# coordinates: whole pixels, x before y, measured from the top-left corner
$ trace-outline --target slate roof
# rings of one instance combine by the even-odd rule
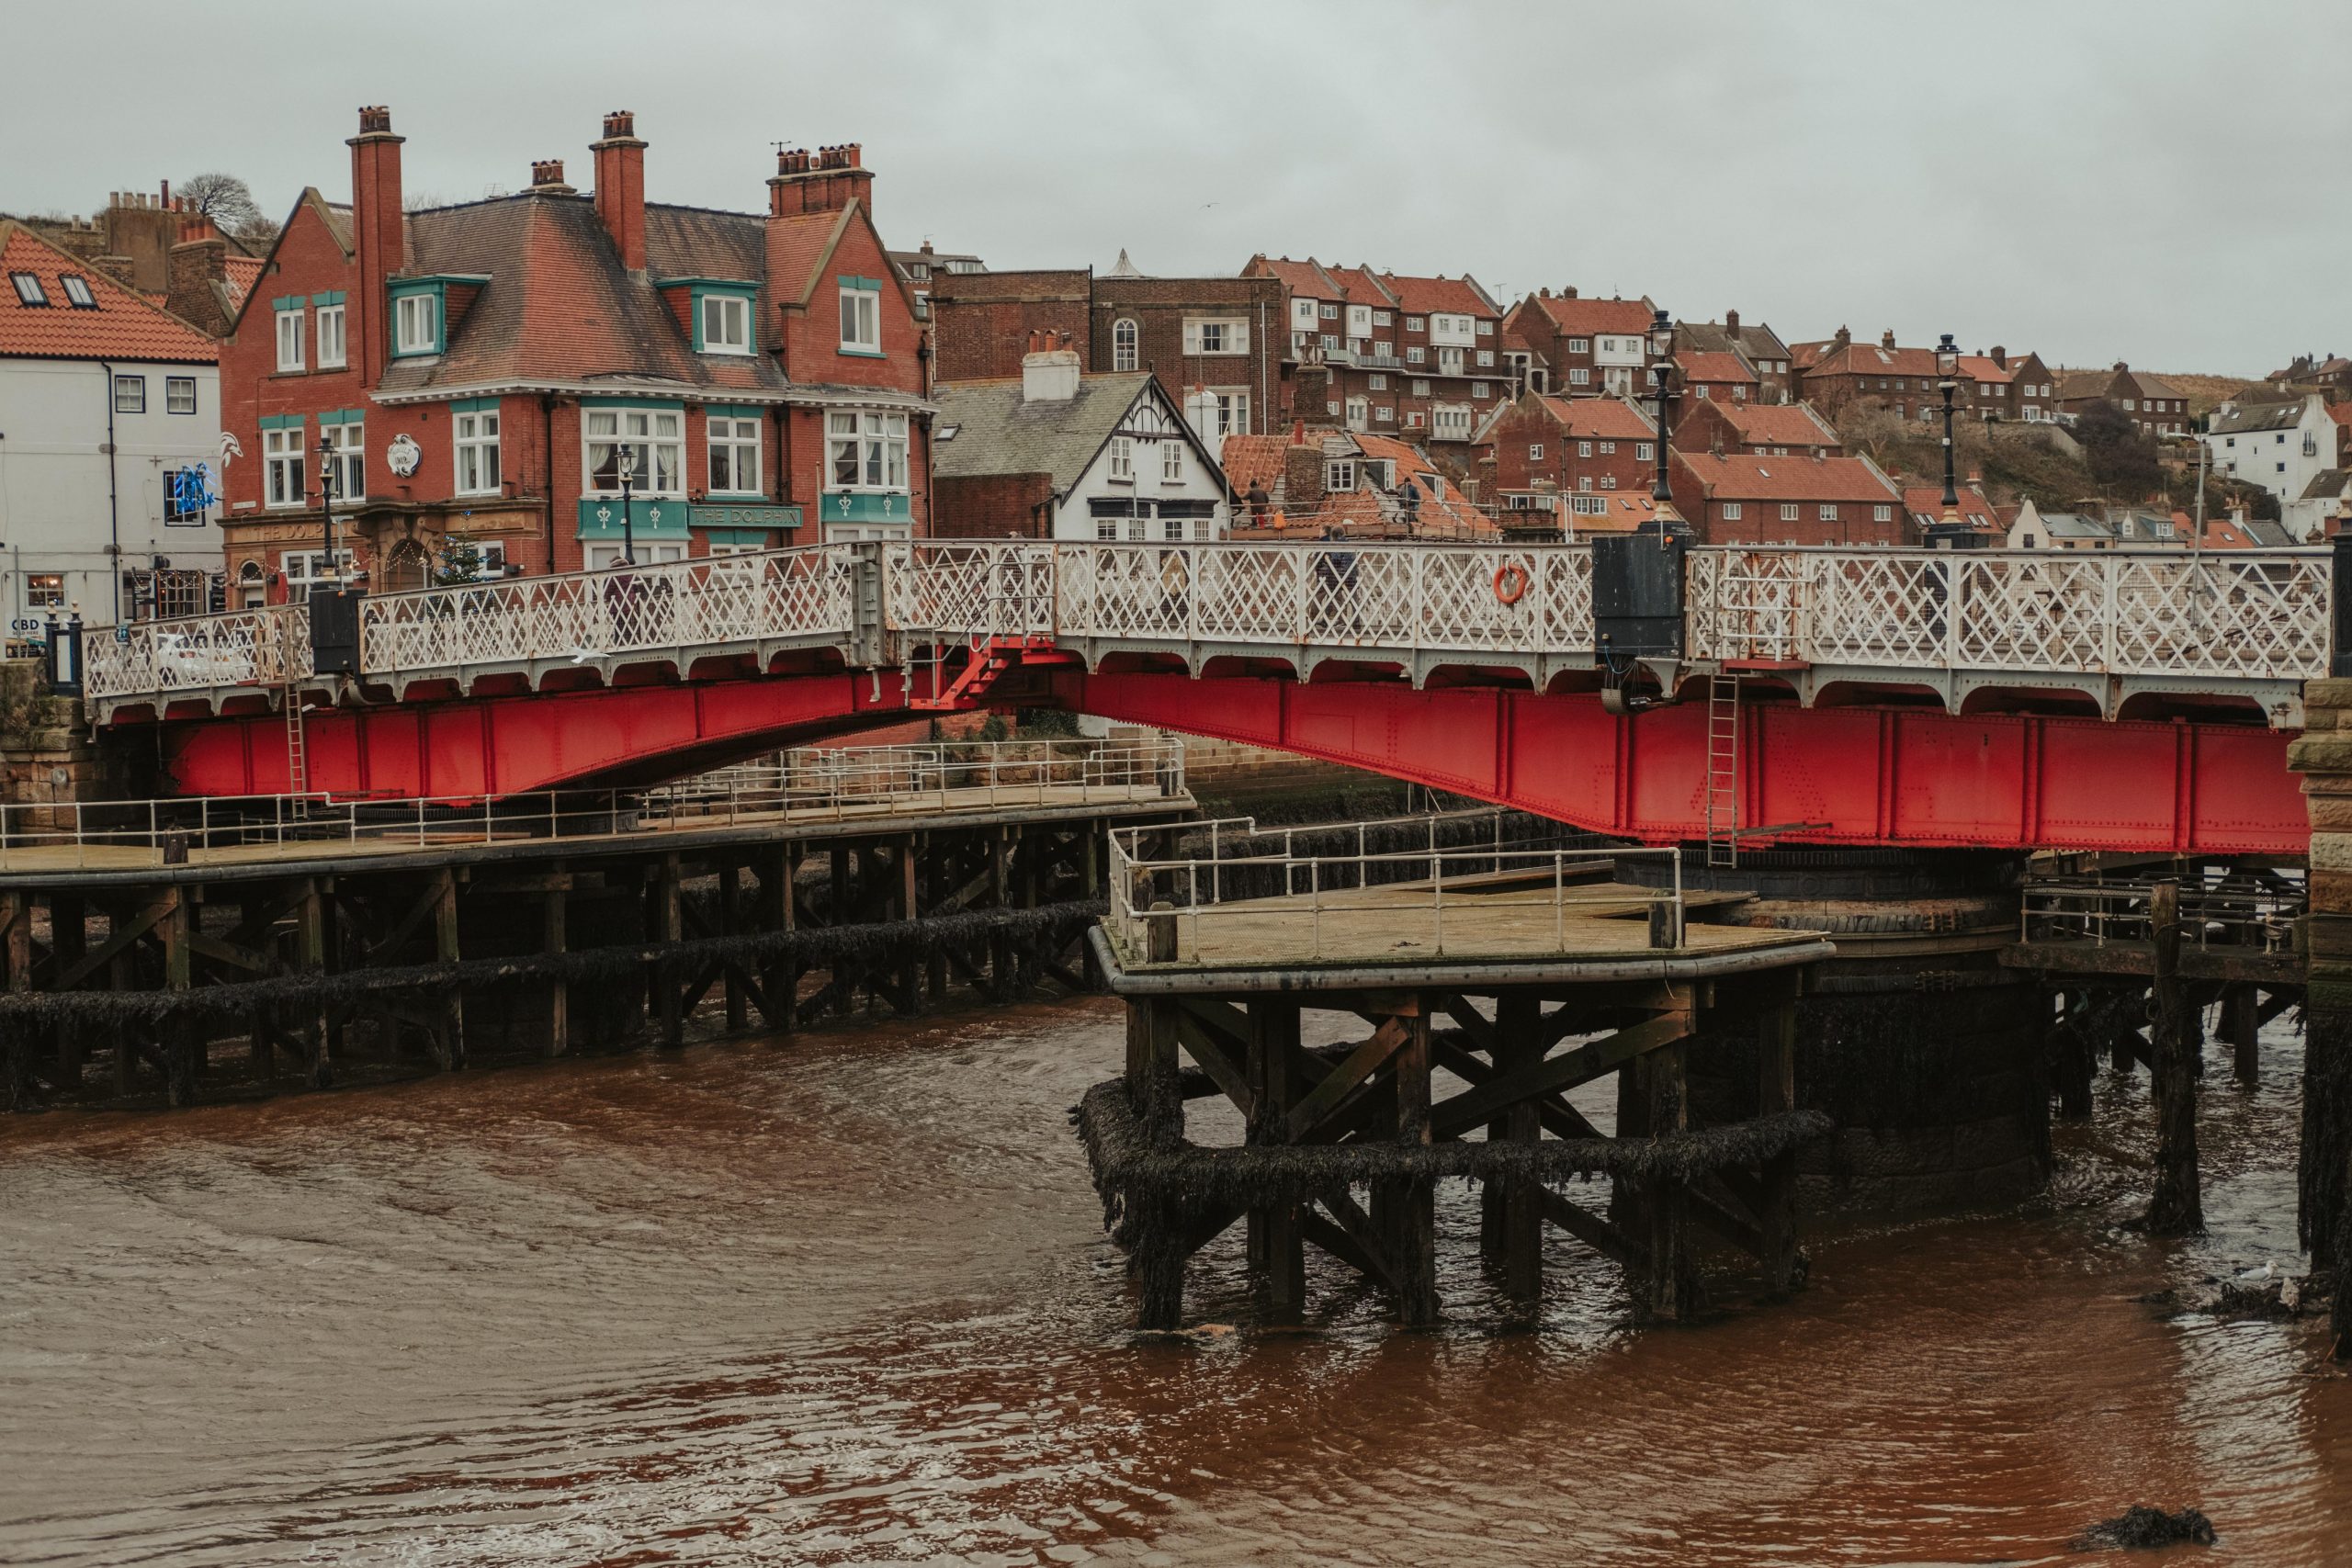
[[[2039,514],[2045,530],[2052,538],[2112,539],[2112,532],[2104,523],[2083,514],[2068,513],[2047,513]]]
[[[38,278],[49,304],[35,307],[22,303],[14,286],[0,281],[0,355],[35,357],[218,364],[218,347],[211,336],[15,221],[0,219],[0,271],[29,273]],[[68,274],[85,280],[96,308],[72,306],[62,280]]]
[[[1750,359],[1792,360],[1790,348],[1767,323],[1741,323],[1739,334],[1736,339],[1723,321],[1677,321],[1677,345],[1700,351],[1740,354]]]
[[[2314,475],[2299,499],[2308,501],[2352,498],[2352,469],[2330,468]]]
[[[2225,435],[2294,428],[2300,423],[2305,410],[2304,400],[2298,398],[2288,401],[2233,402],[2216,409],[2210,416],[2208,434]]]
[[[1023,378],[1010,378],[944,385],[935,389],[936,428],[957,426],[954,437],[934,442],[933,473],[938,479],[1043,473],[1050,476],[1056,492],[1067,492],[1087,470],[1135,401],[1155,382],[1149,371],[1080,376],[1077,394],[1067,401],[1024,402]]]

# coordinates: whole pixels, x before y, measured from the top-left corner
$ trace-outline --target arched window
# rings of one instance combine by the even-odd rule
[[[1133,371],[1138,367],[1138,327],[1135,320],[1122,318],[1114,323],[1113,337],[1114,371]]]

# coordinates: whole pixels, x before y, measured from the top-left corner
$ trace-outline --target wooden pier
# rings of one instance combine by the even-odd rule
[[[1110,915],[1091,940],[1097,964],[1130,1010],[1125,1073],[1088,1091],[1077,1113],[1112,1233],[1136,1264],[1145,1328],[1180,1325],[1186,1258],[1239,1221],[1264,1321],[1297,1325],[1306,1313],[1306,1249],[1325,1252],[1383,1287],[1408,1326],[1437,1321],[1435,1183],[1459,1178],[1481,1190],[1480,1248],[1510,1298],[1532,1310],[1541,1295],[1548,1231],[1557,1229],[1626,1269],[1638,1317],[1680,1322],[1702,1309],[1701,1231],[1748,1260],[1768,1292],[1798,1283],[1794,1151],[1828,1122],[1796,1106],[1794,1007],[1807,965],[1834,952],[1817,933],[1696,923],[1739,900],[1627,886],[1590,850],[1460,850],[1307,856],[1243,826],[1203,856],[1146,855],[1141,835],[1114,831]],[[1760,1064],[1749,1116],[1729,1124],[1693,1124],[1682,1048],[1698,1032],[1753,1029]],[[1248,1129],[1239,1145],[1204,1146],[1186,1138],[1185,1101],[1221,1095]],[[1371,1032],[1337,1047],[1302,1047],[1302,1015],[1320,1012],[1358,1020]],[[1617,1127],[1606,1135],[1566,1096],[1613,1074]],[[1612,1179],[1605,1213],[1566,1197],[1563,1184],[1600,1174]]]
[[[995,1001],[1093,988],[1082,936],[1101,910],[1108,829],[1188,815],[1180,761],[1070,777],[1006,757],[911,789],[903,769],[867,748],[868,775],[837,775],[828,790],[713,787],[548,802],[282,804],[238,821],[224,807],[192,824],[173,802],[143,835],[130,807],[89,807],[75,834],[15,821],[0,858],[0,1104],[17,1111],[74,1103],[178,1105],[582,1051],[682,1044],[689,1032],[783,1032],[868,1011],[911,1016],[960,991]]]

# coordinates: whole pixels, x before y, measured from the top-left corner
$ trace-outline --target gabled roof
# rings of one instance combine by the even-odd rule
[[[1339,297],[1351,304],[1374,308],[1396,308],[1399,302],[1367,265],[1351,267],[1331,267],[1320,269],[1340,288]]]
[[[1245,492],[1253,480],[1261,482],[1271,493],[1284,477],[1286,449],[1293,444],[1289,434],[1260,434],[1238,433],[1227,435],[1220,446],[1219,461],[1229,485],[1238,492]]]
[[[2186,399],[2187,394],[2160,377],[2143,371],[2130,370],[2126,372],[2139,387],[2143,395],[2169,399]]]
[[[1575,335],[1597,333],[1639,333],[1648,331],[1656,311],[1648,299],[1632,299],[1614,298],[1605,299],[1557,294],[1530,296],[1527,302],[1534,304],[1560,333]]]
[[[1808,374],[1826,377],[1843,374],[1875,377],[1939,377],[1935,351],[1922,348],[1887,347],[1882,344],[1853,341],[1840,350],[1833,344],[1808,368]]]
[[[1339,301],[1347,299],[1346,289],[1313,258],[1296,263],[1286,257],[1269,258],[1261,254],[1243,268],[1243,276],[1267,275],[1276,277],[1291,294]]]
[[[211,336],[14,220],[0,220],[0,272],[32,274],[49,303],[38,306],[24,304],[13,285],[0,281],[0,355],[31,357],[218,364],[218,346]],[[62,279],[71,274],[86,283],[96,309],[72,305]]]
[[[1412,314],[1445,313],[1476,316],[1498,316],[1498,307],[1466,274],[1459,279],[1414,276],[1385,273],[1380,280],[1398,303],[1398,308]]]
[[[1541,406],[1558,422],[1567,438],[1645,441],[1655,437],[1655,422],[1630,400],[1613,398],[1568,399],[1546,394],[1537,394]]]
[[[1077,393],[1066,401],[1025,401],[1022,377],[971,381],[938,387],[935,428],[956,427],[954,436],[934,442],[933,471],[937,479],[978,478],[1028,474],[1046,474],[1057,494],[1066,494],[1091,467],[1131,409],[1141,400],[1154,400],[1214,472],[1218,468],[1216,456],[1201,445],[1150,371],[1080,375]]]
[[[1741,444],[1810,447],[1842,445],[1840,437],[1809,403],[1778,405],[1711,400],[1711,406],[1730,423]]]
[[[1960,377],[1983,384],[2007,385],[2015,379],[2013,368],[1998,365],[1987,355],[1962,354],[1958,358],[1958,368]]]
[[[1742,355],[1734,353],[1683,350],[1674,356],[1685,381],[1755,385],[1758,379],[1752,367]]]
[[[1703,485],[1712,500],[1815,502],[1860,502],[1892,504],[1901,499],[1892,483],[1867,459],[1849,457],[1764,457],[1690,452],[1675,454],[1675,459]]]
[[[2040,520],[2052,538],[2111,539],[2114,533],[2105,523],[2084,514],[2069,513],[2040,513]]]
[[[2292,428],[2300,424],[2308,406],[2303,398],[2284,401],[2233,402],[2215,409],[2209,419],[2208,434],[2227,435]]]
[[[1959,513],[1963,523],[1975,532],[2001,532],[1996,510],[1981,492],[1968,486],[1959,486],[1957,490]],[[1916,522],[1939,523],[1943,515],[1942,489],[1939,483],[1932,486],[1906,486],[1903,491],[1904,507]]]
[[[1726,322],[1679,321],[1676,324],[1678,348],[1684,346],[1702,351],[1743,354],[1752,361],[1763,359],[1781,360],[1792,358],[1790,348],[1767,323],[1742,321],[1737,337],[1732,335]]]
[[[2309,501],[2352,498],[2352,469],[2330,468],[2314,475],[2299,499]]]

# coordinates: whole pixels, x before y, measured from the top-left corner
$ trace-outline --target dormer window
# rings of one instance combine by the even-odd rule
[[[77,274],[63,274],[61,280],[70,305],[74,308],[86,310],[97,310],[97,302],[85,278]]]
[[[748,355],[753,352],[752,334],[752,299],[741,295],[713,292],[702,294],[698,304],[699,350],[708,353]]]
[[[29,307],[46,307],[50,302],[39,276],[29,272],[11,272],[10,278],[20,303]]]
[[[394,354],[401,355],[425,355],[441,352],[439,296],[437,290],[411,292],[399,295],[394,299]]]

